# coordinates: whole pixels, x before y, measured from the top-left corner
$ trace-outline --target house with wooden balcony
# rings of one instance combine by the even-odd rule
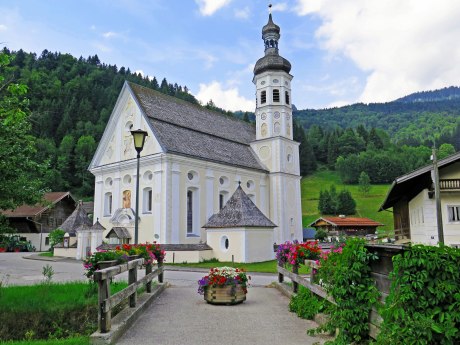
[[[428,165],[395,179],[379,211],[392,211],[396,238],[400,240],[409,240],[414,243],[419,243],[436,245],[438,241],[438,235],[437,218],[434,185],[434,174],[433,165]],[[460,245],[460,152],[438,161],[440,194],[444,239],[445,244],[455,246]]]

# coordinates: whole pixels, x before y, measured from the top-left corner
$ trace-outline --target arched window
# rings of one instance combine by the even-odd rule
[[[110,192],[104,194],[104,216],[110,216],[112,213],[112,193]]]
[[[187,234],[192,234],[193,232],[193,192],[192,190],[188,190],[187,193]]]
[[[143,213],[151,213],[152,211],[152,188],[148,187],[143,189]]]
[[[273,102],[280,102],[280,94],[279,89],[273,89]]]
[[[290,105],[288,104],[290,104],[289,92],[287,91],[285,91],[285,100],[286,104]]]
[[[221,210],[225,205],[227,201],[228,197],[228,193],[225,191],[223,191],[219,193],[219,210]]]
[[[262,91],[261,94],[261,104],[267,103],[266,102],[266,91]]]

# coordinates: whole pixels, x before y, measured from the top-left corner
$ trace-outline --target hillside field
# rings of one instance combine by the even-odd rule
[[[327,170],[320,170],[313,174],[302,178],[301,183],[302,211],[303,226],[305,227],[321,216],[317,208],[319,198],[320,190],[330,189],[330,185],[335,184],[336,188],[338,192],[344,188],[350,191],[357,204],[357,210],[356,217],[363,217],[370,218],[386,225],[378,228],[381,230],[393,230],[393,216],[391,212],[384,211],[378,212],[379,207],[383,202],[386,195],[389,189],[390,185],[373,185],[368,195],[363,195],[359,190],[357,185],[345,185],[341,182],[340,178],[336,172]]]

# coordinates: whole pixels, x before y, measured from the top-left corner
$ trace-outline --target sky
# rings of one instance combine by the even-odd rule
[[[45,49],[85,57],[97,54],[102,63],[126,67],[151,77],[185,86],[204,104],[211,99],[218,106],[228,110],[255,111],[255,88],[252,82],[254,64],[265,52],[260,30],[268,21],[268,4],[273,3],[273,21],[281,27],[280,54],[292,63],[292,102],[299,109],[316,109],[362,102],[366,103],[390,101],[414,92],[460,85],[460,0],[281,0],[277,1],[257,0],[83,0],[76,1],[48,0],[0,0],[0,43],[12,50],[40,53]]]

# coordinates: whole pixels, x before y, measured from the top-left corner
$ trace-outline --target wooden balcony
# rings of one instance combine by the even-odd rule
[[[443,191],[460,191],[460,179],[441,179],[440,182],[440,190]]]

